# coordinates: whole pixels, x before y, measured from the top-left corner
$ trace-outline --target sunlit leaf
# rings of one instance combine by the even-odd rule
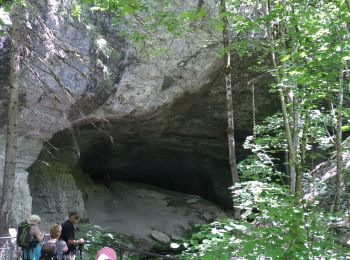
[[[290,59],[290,55],[285,55],[281,57],[280,60],[282,62],[286,61]]]
[[[350,129],[350,125],[345,125],[341,127],[341,130],[344,132],[348,132]]]

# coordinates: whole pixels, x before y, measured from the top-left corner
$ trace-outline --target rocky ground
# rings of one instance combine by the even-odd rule
[[[186,232],[190,230],[193,225],[207,222],[218,218],[222,218],[229,215],[216,205],[197,196],[174,192],[162,189],[149,185],[144,184],[113,182],[109,188],[103,185],[94,185],[92,189],[86,194],[85,207],[90,223],[107,227],[119,234],[124,235],[132,236],[141,241],[141,245],[145,248],[149,248],[156,241],[163,244],[168,244],[172,241],[183,239]]]

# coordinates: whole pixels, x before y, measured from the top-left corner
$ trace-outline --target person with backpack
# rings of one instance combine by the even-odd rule
[[[71,260],[74,260],[76,255],[76,249],[77,245],[83,246],[84,242],[85,242],[83,238],[81,238],[77,240],[75,238],[75,234],[76,228],[75,230],[74,224],[78,224],[77,223],[80,217],[78,212],[74,211],[69,213],[69,216],[67,221],[62,224],[62,232],[60,238],[61,239],[66,242],[68,247],[68,251],[63,254],[65,255],[69,255]]]
[[[41,247],[40,242],[42,242],[44,237],[44,233],[40,231],[38,225],[42,219],[37,215],[32,215],[28,222],[23,222],[19,225],[18,229],[17,240],[17,244],[21,247],[23,251],[22,258],[24,260],[39,260],[41,252]]]
[[[69,250],[65,241],[59,239],[61,235],[62,229],[61,225],[57,224],[55,224],[51,226],[50,231],[50,240],[43,244],[41,248],[41,253],[40,260],[64,260],[64,256],[63,253]]]

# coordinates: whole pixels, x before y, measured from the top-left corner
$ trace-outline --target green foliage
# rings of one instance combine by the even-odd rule
[[[183,20],[185,21],[187,20],[192,21],[196,21],[196,20],[204,18],[206,15],[206,11],[202,8],[198,10],[197,9],[185,11],[181,13],[180,14],[178,17]]]
[[[343,127],[342,125],[342,130],[343,132],[347,132],[350,131],[350,125],[344,125]]]
[[[260,64],[264,65],[262,69],[259,65],[253,68],[257,71],[268,72],[277,80],[271,84],[271,90],[283,95],[287,106],[285,120],[279,114],[274,118],[269,118],[255,129],[256,137],[247,140],[245,147],[252,150],[258,160],[250,165],[255,168],[259,165],[262,171],[260,176],[266,176],[266,161],[274,162],[277,154],[291,149],[287,144],[284,128],[289,124],[293,141],[299,142],[295,145],[296,155],[295,162],[298,169],[307,170],[307,160],[319,156],[314,150],[329,152],[334,148],[336,117],[342,114],[345,125],[341,130],[348,131],[350,114],[338,105],[340,91],[349,83],[349,71],[348,66],[350,47],[349,33],[350,11],[345,1],[311,1],[307,0],[271,1],[227,1],[231,15],[225,15],[229,20],[236,37],[231,46],[222,52],[235,51],[238,55],[247,57],[252,53],[259,55]],[[247,173],[251,176],[252,168],[241,167],[241,171]],[[276,63],[263,62],[271,59],[273,51]],[[345,103],[349,104],[349,93],[345,92]],[[274,171],[271,163],[271,167],[270,174]]]
[[[165,54],[168,50],[168,45],[163,44],[169,39],[175,37],[184,37],[195,28],[195,25],[204,19],[207,14],[205,9],[200,7],[193,7],[186,9],[183,8],[181,3],[176,3],[170,0],[158,1],[130,0],[78,0],[72,10],[72,16],[88,25],[87,28],[93,28],[93,22],[91,18],[103,17],[101,15],[107,15],[115,29],[116,35],[125,39],[137,50],[141,60]]]
[[[327,215],[317,210],[317,202],[299,207],[295,207],[293,198],[283,187],[254,181],[242,183],[233,189],[235,201],[242,210],[243,218],[240,222],[232,219],[227,219],[196,227],[198,231],[183,245],[187,248],[182,254],[183,259],[228,259],[232,257],[242,257],[242,259],[339,259],[344,258],[347,250],[334,242],[334,237],[327,225],[332,219],[332,215]]]
[[[10,16],[11,8],[12,4],[7,1],[0,1],[0,37],[4,36],[6,31],[6,28],[11,25],[11,21]]]
[[[85,225],[81,225],[80,230],[78,236],[80,237],[84,237],[87,242],[83,247],[84,259],[93,260],[95,259],[95,256],[98,250],[105,246],[108,246],[115,249],[116,253],[119,254],[120,252],[120,246],[124,247],[129,247],[133,248],[138,246],[138,242],[136,240],[129,237],[124,237],[118,236],[113,232],[95,225],[87,224],[83,224]],[[139,256],[136,254],[128,252],[123,252],[123,259],[130,260],[134,259],[138,259]]]
[[[239,162],[237,166],[241,177],[241,180],[246,181],[252,180],[269,182],[273,180],[283,183],[283,174],[279,168],[281,163],[278,157],[281,154],[286,150],[286,141],[285,134],[283,130],[283,122],[281,114],[278,113],[265,119],[262,124],[255,126],[255,136],[248,136],[243,146],[246,149],[250,150],[254,154],[249,156],[245,159]]]
[[[72,8],[71,14],[73,15],[71,16],[78,18],[80,20],[82,12],[82,6],[79,4],[74,4]]]
[[[247,231],[246,223],[242,224],[232,219],[223,219],[225,220],[216,221],[210,224],[199,225],[195,227],[199,230],[192,235],[191,239],[187,240],[183,244],[186,249],[182,254],[181,259],[225,259],[229,259],[230,256],[235,244],[241,242],[235,238],[236,234],[242,233]]]
[[[257,125],[254,130],[255,135],[247,137],[243,145],[244,148],[249,150],[253,153],[245,159],[239,162],[237,166],[242,180],[245,181],[253,180],[270,182],[274,181],[279,183],[283,183],[285,178],[283,171],[284,166],[283,161],[284,154],[287,149],[287,145],[283,121],[282,113],[277,113],[265,118],[261,124]],[[332,120],[330,115],[320,110],[314,109],[308,112],[308,125],[306,134],[302,130],[299,134],[300,140],[305,134],[306,146],[306,158],[309,159],[319,158],[323,155],[316,151],[323,151],[324,154],[330,153],[334,147],[333,137],[329,133],[328,129],[330,129],[332,124]],[[306,123],[304,118],[299,123],[302,128]],[[304,165],[304,173],[311,169]],[[346,130],[346,126],[343,126],[344,130]]]
[[[168,34],[179,36],[183,34],[185,30],[189,30],[189,23],[193,21],[202,19],[206,16],[206,12],[203,8],[197,9],[185,10],[181,12],[175,12],[176,8],[171,1],[167,0],[162,1],[146,2],[142,0],[115,0],[111,1],[99,0],[80,0],[74,7],[71,14],[78,19],[82,18],[82,11],[84,7],[89,7],[90,12],[99,13],[107,13],[112,19],[114,25],[123,25],[126,29],[118,33],[136,44],[140,43],[144,44],[148,41],[155,41],[154,36],[161,31],[163,33],[156,37],[163,37]]]
[[[233,197],[236,207],[242,210],[242,219],[255,218],[254,214],[258,211],[260,216],[265,216],[265,214],[275,208],[288,206],[293,200],[286,189],[279,185],[269,184],[263,182],[255,181],[249,181],[236,184],[232,189]]]
[[[264,181],[268,182],[273,180],[280,179],[282,175],[282,173],[276,169],[274,162],[272,160],[273,158],[264,153],[259,152],[259,153],[249,156],[245,159],[239,162],[237,166],[239,173],[241,177],[241,181]]]
[[[12,5],[15,4],[20,5],[24,7],[26,7],[26,1],[24,0],[0,0],[0,37],[4,36],[8,33],[8,29],[12,24],[11,17]]]
[[[350,11],[343,1],[297,1],[293,0],[283,1],[229,1],[230,15],[225,15],[229,20],[237,40],[220,54],[233,51],[242,57],[248,57],[252,53],[259,55],[258,59],[262,67],[254,67],[255,71],[268,72],[277,79],[271,86],[272,92],[281,91],[286,101],[287,114],[285,119],[280,113],[267,118],[253,130],[255,135],[247,138],[244,147],[251,150],[253,154],[238,164],[241,180],[254,180],[238,184],[233,190],[235,207],[240,208],[242,215],[241,223],[230,219],[214,224],[221,227],[231,222],[245,227],[245,231],[233,229],[229,231],[222,228],[220,234],[213,239],[201,239],[193,235],[192,240],[197,238],[196,242],[187,242],[189,246],[184,255],[188,259],[222,259],[228,259],[233,256],[245,259],[345,259],[346,249],[336,244],[334,236],[328,226],[333,217],[320,211],[317,201],[296,208],[292,197],[284,187],[267,183],[284,177],[279,171],[281,164],[278,160],[288,149],[285,130],[285,120],[291,125],[292,134],[298,142],[296,146],[298,163],[321,156],[314,150],[331,153],[334,148],[335,130],[335,115],[342,115],[344,123],[343,130],[348,131],[349,117],[348,109],[337,106],[339,92],[349,81],[348,59],[350,50],[349,31]],[[200,238],[212,233],[213,226],[203,226],[200,232]],[[271,59],[272,51],[275,57],[276,65],[265,61]],[[311,183],[312,185],[324,188],[324,183]],[[308,171],[307,165],[300,165],[304,172]],[[313,182],[312,178],[304,178],[303,181]],[[344,101],[348,103],[349,94],[347,92]]]

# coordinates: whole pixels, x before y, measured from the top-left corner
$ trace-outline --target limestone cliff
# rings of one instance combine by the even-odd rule
[[[166,50],[163,54],[149,56],[137,46],[121,36],[122,26],[114,26],[108,16],[92,14],[88,26],[70,16],[71,1],[63,0],[34,1],[29,0],[27,9],[23,11],[22,33],[26,35],[26,44],[31,52],[20,73],[21,105],[19,120],[19,128],[14,215],[14,223],[20,221],[32,211],[42,215],[47,223],[62,221],[68,210],[75,209],[84,212],[87,199],[81,180],[85,178],[104,182],[106,186],[120,180],[142,182],[179,192],[198,195],[228,208],[231,202],[228,189],[231,183],[227,158],[225,89],[222,71],[222,61],[216,56],[221,45],[221,34],[210,26],[206,20],[194,25],[192,30],[180,36],[164,35],[160,31],[154,34],[154,43],[161,41]],[[247,83],[255,74],[247,70],[256,60],[234,60],[234,99],[236,126],[236,137],[239,144],[251,131],[251,91]],[[268,98],[266,79],[262,78],[255,86],[256,107],[257,119],[262,118],[275,107],[273,98]],[[6,92],[2,86],[0,93],[0,149],[0,170],[3,166],[4,144]],[[6,87],[8,70],[7,44],[0,42],[1,74],[0,83]],[[203,1],[209,16],[216,16],[218,8],[214,1]],[[197,5],[196,1],[181,1],[182,8]],[[153,46],[149,41],[146,46]]]

